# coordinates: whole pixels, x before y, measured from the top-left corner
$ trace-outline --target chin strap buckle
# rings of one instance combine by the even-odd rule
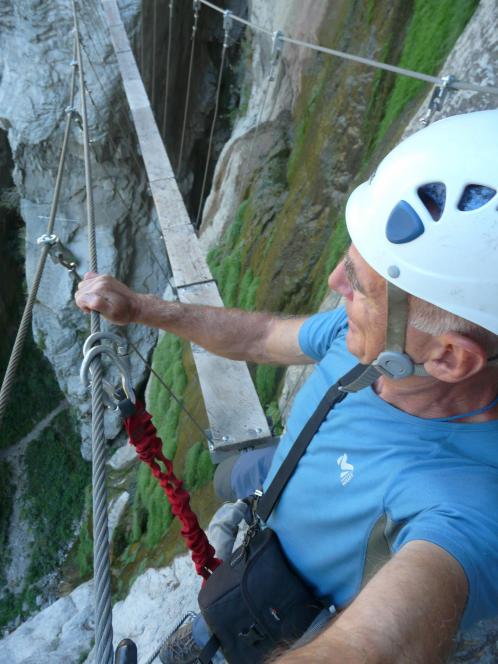
[[[394,351],[387,350],[380,353],[376,360],[373,361],[372,366],[376,367],[378,371],[387,377],[396,380],[406,378],[414,374],[414,364],[410,357],[407,354]]]

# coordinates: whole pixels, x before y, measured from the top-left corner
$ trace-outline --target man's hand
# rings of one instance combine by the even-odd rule
[[[278,664],[304,664],[323,662],[329,664],[443,664],[452,649],[452,638],[458,627],[465,605],[468,591],[465,573],[459,563],[440,547],[425,541],[412,541],[405,545],[402,550],[373,577],[348,608],[312,642],[303,648],[289,652],[277,660]]]
[[[122,325],[138,321],[140,308],[140,296],[122,283],[109,275],[99,275],[93,272],[87,272],[80,283],[75,296],[76,305],[86,313],[97,311],[113,324]]]

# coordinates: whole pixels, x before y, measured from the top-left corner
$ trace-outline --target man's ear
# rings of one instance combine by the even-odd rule
[[[455,332],[447,332],[435,338],[427,360],[425,361],[424,366],[427,372],[438,380],[451,383],[457,383],[477,373],[487,365],[487,355],[483,347],[477,342],[462,334]]]

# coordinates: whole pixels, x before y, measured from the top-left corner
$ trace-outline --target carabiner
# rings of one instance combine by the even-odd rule
[[[136,397],[132,386],[131,375],[127,353],[127,346],[125,341],[118,335],[108,332],[100,332],[90,335],[86,340],[83,347],[83,354],[84,356],[80,371],[80,380],[85,386],[89,385],[91,381],[89,375],[91,368],[91,364],[96,357],[103,354],[107,355],[118,370],[120,374],[122,387],[127,398],[134,404],[136,403]],[[102,344],[92,345],[103,339],[111,340],[116,345],[116,351],[110,346]],[[117,407],[120,403],[115,395],[116,400],[114,404]],[[110,391],[106,389],[107,394],[111,396]]]

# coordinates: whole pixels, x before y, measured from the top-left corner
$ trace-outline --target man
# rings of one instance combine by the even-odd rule
[[[267,314],[182,305],[131,292],[113,278],[88,275],[75,298],[84,311],[97,310],[115,323],[139,322],[168,330],[229,358],[283,364],[317,362],[316,369],[296,398],[284,436],[276,452],[265,486],[270,482],[292,444],[328,387],[360,361],[367,366],[363,389],[350,394],[328,414],[293,474],[269,520],[290,562],[320,597],[327,597],[339,612],[335,619],[312,643],[283,655],[278,662],[397,663],[437,663],[447,658],[455,630],[498,613],[498,413],[496,356],[498,352],[498,195],[498,111],[487,111],[444,119],[409,138],[386,157],[372,178],[352,192],[345,216],[353,244],[329,278],[329,286],[343,295],[345,307],[308,318],[283,319]]]

